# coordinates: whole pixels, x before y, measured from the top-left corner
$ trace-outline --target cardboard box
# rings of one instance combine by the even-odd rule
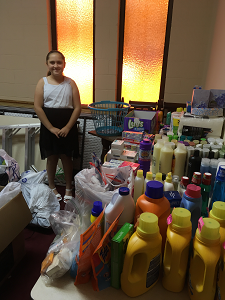
[[[133,233],[133,225],[126,222],[123,226],[117,233],[113,238],[111,244],[111,286],[117,289],[121,288],[120,287],[120,277],[122,270],[123,266],[124,258],[129,240]]]
[[[0,208],[0,267],[0,285],[4,280],[11,272],[17,263],[22,259],[25,254],[25,247],[23,234],[23,230],[30,222],[32,218],[32,215],[22,194],[22,191],[19,194],[6,204]],[[5,187],[0,187],[0,192],[3,188]]]
[[[149,133],[154,133],[156,122],[156,112],[152,111],[144,111],[138,110],[134,110],[129,113],[128,113],[124,119],[124,131],[137,131],[142,132],[140,131],[145,131]]]
[[[111,159],[123,160],[124,161],[136,162],[137,160],[137,152],[135,151],[125,150],[120,154],[113,154],[111,150],[111,148],[107,153],[107,159],[108,163]]]

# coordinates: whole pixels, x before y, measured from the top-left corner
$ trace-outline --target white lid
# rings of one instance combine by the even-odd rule
[[[208,166],[209,166],[210,162],[210,159],[208,158],[202,158],[201,165]]]
[[[219,162],[218,159],[211,159],[210,161],[210,165],[214,167],[217,167]]]
[[[172,147],[170,143],[171,142],[165,142],[164,146],[169,147],[172,149]]]

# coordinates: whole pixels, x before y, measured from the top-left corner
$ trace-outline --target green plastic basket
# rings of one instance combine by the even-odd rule
[[[107,101],[102,101],[100,102],[96,102],[88,105],[88,106],[91,110],[92,117],[94,124],[96,132],[98,135],[107,136],[114,136],[121,135],[121,134],[123,130],[124,118],[127,114],[130,107],[130,104],[124,103],[125,102]]]

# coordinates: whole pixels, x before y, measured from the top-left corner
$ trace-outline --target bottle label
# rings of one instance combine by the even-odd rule
[[[171,224],[172,222],[172,215],[170,214],[167,219],[167,225]]]
[[[147,272],[146,283],[146,288],[148,288],[152,285],[158,280],[160,271],[160,260],[161,254],[158,254],[157,256],[152,259],[149,265],[149,267]]]
[[[151,150],[144,150],[140,149],[139,152],[139,160],[144,161],[150,161],[151,154]]]
[[[204,222],[202,217],[200,217],[198,221],[198,227],[200,234],[202,229],[202,228],[204,224]]]

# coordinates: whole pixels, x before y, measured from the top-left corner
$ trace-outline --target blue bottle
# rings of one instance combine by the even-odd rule
[[[201,176],[202,178],[204,173],[208,173],[209,172],[210,164],[210,159],[206,158],[202,158],[201,163],[200,170]]]
[[[180,206],[181,207],[188,209],[191,213],[192,231],[192,239],[195,235],[195,233],[198,226],[198,221],[201,216],[202,203],[201,188],[202,187],[192,184],[188,184],[187,187],[186,191],[183,194],[183,195]]]
[[[214,188],[214,184],[216,176],[217,169],[219,161],[216,159],[212,159],[210,160],[209,173],[213,174],[212,175],[211,182],[211,188],[210,197],[212,197],[213,189]]]
[[[209,207],[210,211],[212,208],[212,206],[215,201],[221,201],[225,202],[225,165],[220,165],[216,177],[216,179],[214,185],[213,192],[211,200]]]

